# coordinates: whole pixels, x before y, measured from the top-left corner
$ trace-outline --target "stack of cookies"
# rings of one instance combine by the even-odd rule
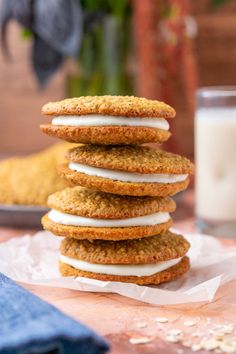
[[[186,158],[142,145],[146,143],[161,143],[167,140],[170,136],[168,119],[175,117],[175,110],[165,103],[143,98],[124,96],[94,96],[68,99],[58,102],[47,103],[43,108],[43,113],[52,117],[52,123],[40,126],[43,132],[67,141],[81,144],[67,151],[67,164],[60,165],[60,173],[75,187],[67,188],[50,196],[47,203],[52,210],[42,218],[42,222],[45,229],[50,231],[55,235],[64,237],[61,243],[59,263],[61,274],[65,276],[79,276],[112,281],[130,282],[142,285],[147,284],[158,284],[175,279],[187,272],[190,266],[188,257],[186,255],[190,245],[184,237],[168,230],[172,224],[170,213],[174,212],[176,205],[171,196],[185,189],[189,182],[189,175],[193,170],[193,164]]]

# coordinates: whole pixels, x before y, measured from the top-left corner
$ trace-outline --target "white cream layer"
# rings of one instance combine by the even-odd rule
[[[82,227],[128,227],[143,226],[147,226],[165,223],[170,220],[170,216],[168,212],[159,212],[149,215],[123,219],[98,219],[85,217],[63,213],[59,211],[53,209],[48,213],[48,218],[52,221],[59,224],[66,225]]]
[[[174,259],[167,261],[159,262],[155,264],[126,265],[122,265],[94,264],[90,263],[76,259],[62,255],[60,255],[60,261],[75,268],[76,269],[94,273],[98,273],[110,275],[127,276],[135,276],[139,277],[144,276],[150,276],[165,270],[179,263],[181,258]]]
[[[168,183],[174,183],[181,182],[187,179],[188,174],[180,174],[182,175],[174,174],[144,174],[127,172],[115,170],[106,169],[94,167],[73,162],[70,162],[68,166],[71,170],[87,174],[87,175],[105,178],[126,182],[141,182],[139,183],[145,182],[150,183],[154,182],[167,184]]]
[[[55,117],[52,121],[52,125],[72,126],[76,127],[81,126],[136,126],[149,127],[156,128],[164,130],[169,130],[169,124],[166,119],[162,118],[149,118],[131,117],[133,118],[128,117],[103,115],[89,114],[91,115],[80,115],[82,116],[74,115],[63,115]]]

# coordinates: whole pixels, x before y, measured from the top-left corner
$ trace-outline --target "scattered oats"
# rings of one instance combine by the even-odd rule
[[[130,343],[135,345],[142,344],[147,344],[151,342],[152,340],[152,338],[148,337],[132,337],[134,338],[130,338],[129,341]]]
[[[143,328],[147,327],[147,324],[143,322],[139,322],[141,323],[137,323],[137,327],[139,328]]]
[[[166,339],[166,341],[174,343],[178,343],[181,339],[181,337],[180,336],[168,335],[167,335],[165,339]]]
[[[227,334],[231,334],[234,330],[234,325],[232,324],[228,325],[221,325],[216,327],[219,328],[220,332],[220,333]]]
[[[219,341],[215,340],[217,339],[212,338],[202,342],[201,344],[202,348],[211,351],[209,350],[213,350],[216,349],[219,345]]]
[[[225,336],[224,334],[220,333],[221,334],[216,334],[215,338],[219,341],[223,341]]]
[[[189,320],[184,322],[184,326],[191,327],[196,325],[197,323],[197,321],[193,320]]]
[[[226,340],[222,342],[219,344],[219,348],[223,351],[221,352],[228,353],[235,353],[236,349],[236,345],[235,341]]]
[[[201,344],[197,343],[198,344],[193,344],[191,348],[193,352],[194,351],[195,352],[201,350],[202,348]]]
[[[218,337],[220,338],[224,338],[225,334],[226,333],[221,332],[217,332],[216,334],[215,332],[215,337],[219,338]]]
[[[168,331],[168,335],[170,335],[177,336],[182,335],[182,330],[178,329],[170,329],[172,330]]]
[[[166,336],[166,340],[170,342],[175,343],[179,342],[182,338],[182,331],[178,329],[173,329],[169,331]]]
[[[167,323],[168,321],[169,320],[165,317],[159,317],[155,318],[155,321],[161,323]]]

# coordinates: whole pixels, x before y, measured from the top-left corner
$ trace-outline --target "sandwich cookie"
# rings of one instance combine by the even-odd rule
[[[86,240],[64,239],[61,244],[59,265],[62,276],[77,276],[91,278],[106,281],[114,281],[134,283],[142,285],[147,284],[158,284],[176,279],[188,271],[190,267],[189,260],[186,254],[190,246],[183,236],[166,231],[160,235],[136,240],[116,241],[118,242],[97,240],[93,241]]]
[[[42,111],[44,115],[52,116],[52,120],[51,124],[45,124],[41,125],[41,130],[47,134],[70,142],[107,145],[114,144],[139,144],[151,142],[161,143],[167,140],[170,136],[168,118],[173,118],[175,115],[175,110],[165,103],[149,99],[131,96],[87,96],[76,98],[67,99],[57,102],[51,102],[43,106]]]
[[[69,150],[67,156],[69,163],[61,165],[59,169],[62,175],[74,185],[79,185],[105,192],[123,195],[140,196],[164,196],[173,195],[185,189],[189,183],[189,174],[193,172],[193,165],[188,159],[175,154],[157,150],[142,146],[111,146],[85,145]]]
[[[69,188],[49,196],[48,205],[52,210],[42,218],[42,223],[45,229],[52,232],[55,235],[78,239],[87,239],[116,240],[135,239],[159,234],[172,226],[172,220],[169,213],[175,211],[175,203],[171,198],[151,197],[142,197],[122,196],[99,192],[81,187]]]

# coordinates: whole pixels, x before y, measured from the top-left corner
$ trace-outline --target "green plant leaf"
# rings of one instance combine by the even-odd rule
[[[22,38],[26,39],[30,39],[33,38],[33,33],[29,30],[25,28],[24,27],[21,31],[21,34]]]
[[[112,0],[107,0],[109,7],[111,10],[111,14],[115,15],[113,16],[118,16],[122,17],[124,16],[129,4],[130,3],[126,0],[120,0],[116,1]]]
[[[161,18],[166,19],[170,18],[171,16],[171,6],[168,4],[166,4],[163,8],[161,12]]]
[[[231,0],[211,0],[210,7],[213,8],[217,8],[224,5],[225,4]]]

